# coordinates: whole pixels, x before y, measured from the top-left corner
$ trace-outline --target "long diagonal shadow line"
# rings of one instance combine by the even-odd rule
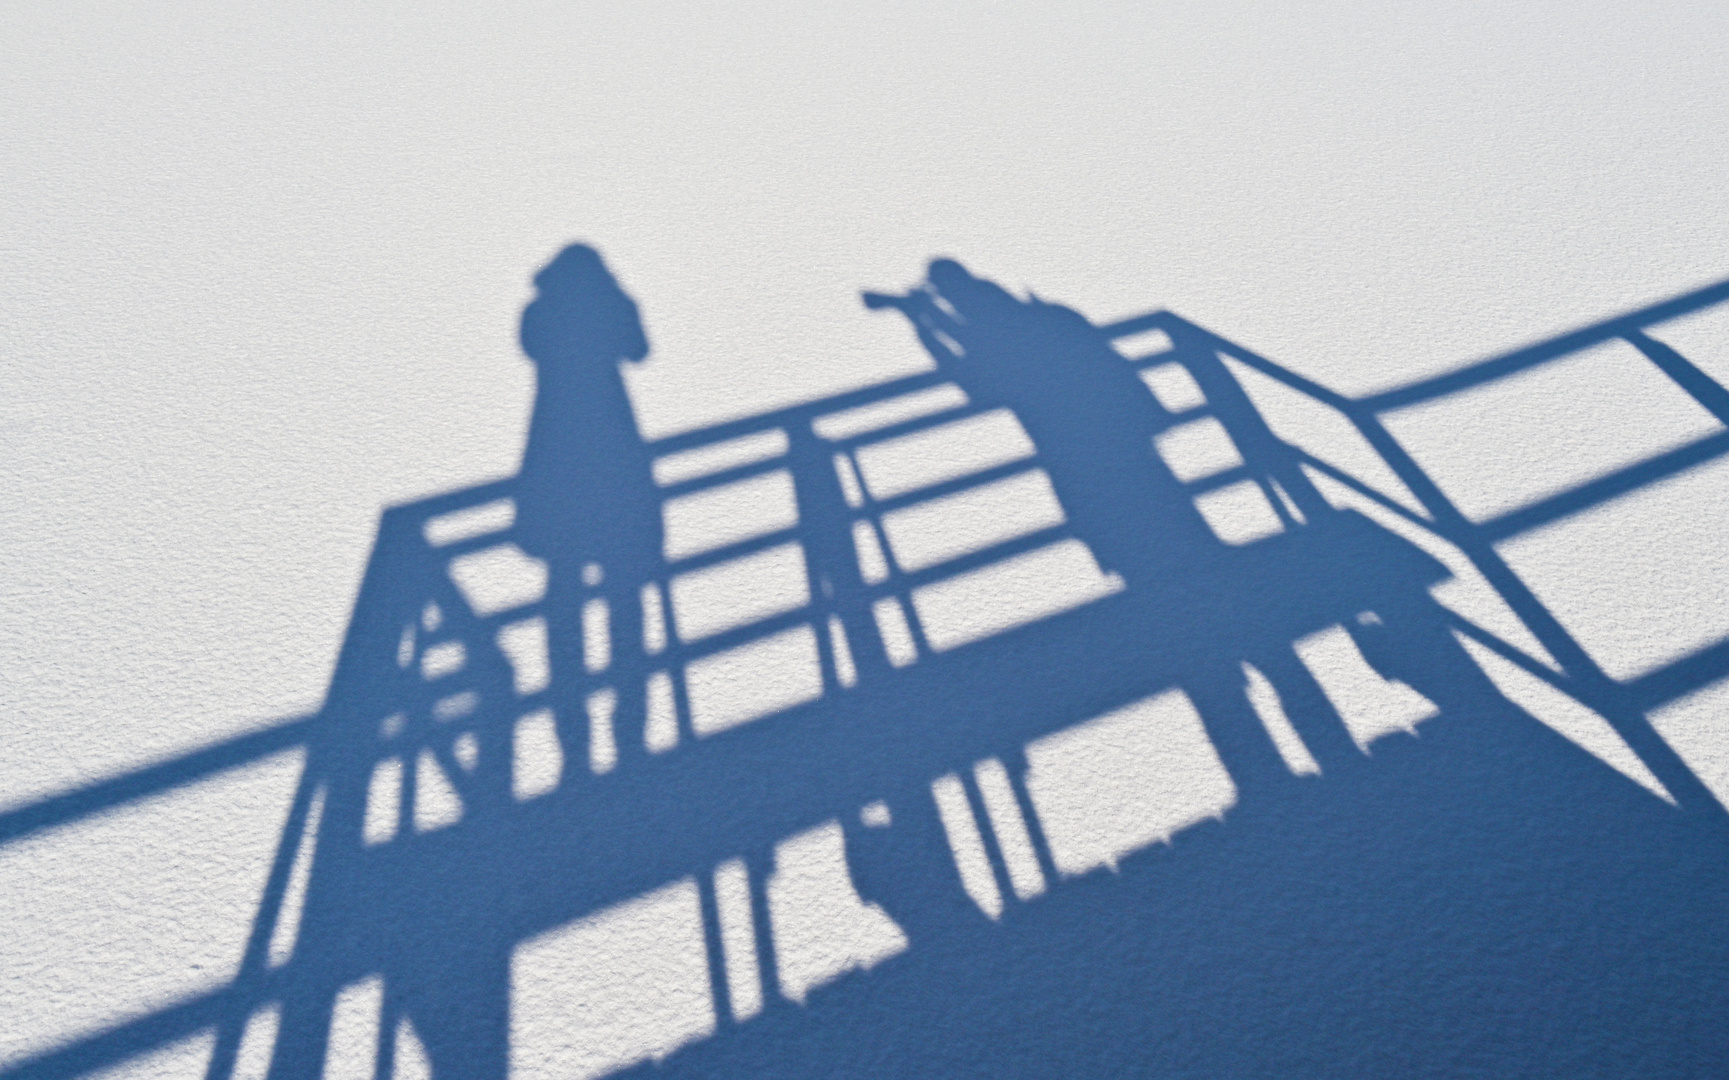
[[[1353,403],[1375,413],[1387,412],[1462,391],[1516,373],[1603,342],[1636,335],[1645,328],[1729,300],[1729,280],[1724,280],[1653,305],[1605,320],[1501,356],[1483,360],[1447,374],[1359,399]]]
[[[315,740],[321,717],[313,715],[275,723],[261,731],[252,732],[136,770],[0,814],[0,844],[16,841],[33,834],[98,814],[133,801],[196,782],[214,774]]]

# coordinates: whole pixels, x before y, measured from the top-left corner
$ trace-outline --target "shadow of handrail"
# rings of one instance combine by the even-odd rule
[[[800,524],[671,559],[648,585],[667,597],[675,577],[802,541],[813,584],[803,605],[688,641],[680,636],[667,598],[669,632],[642,667],[590,672],[553,691],[515,692],[497,631],[543,614],[541,599],[481,612],[448,577],[452,560],[515,544],[514,524],[434,545],[427,529],[435,519],[516,497],[517,480],[500,480],[386,509],[324,710],[0,814],[0,843],[16,841],[299,745],[310,752],[239,978],[232,985],[46,1053],[0,1073],[7,1080],[66,1078],[215,1024],[221,1031],[212,1077],[232,1069],[240,1027],[258,1005],[275,1000],[308,1003],[285,1021],[285,1040],[328,1023],[333,989],[396,962],[435,960],[427,935],[483,908],[498,942],[518,941],[709,867],[743,848],[755,874],[776,840],[936,774],[964,773],[983,756],[1020,762],[1025,745],[1083,717],[1108,711],[1252,653],[1214,596],[1252,594],[1289,615],[1274,635],[1289,641],[1376,605],[1374,583],[1307,580],[1317,545],[1373,552],[1354,518],[1338,518],[1308,476],[1313,470],[1468,557],[1560,666],[1559,671],[1456,612],[1446,625],[1604,716],[1688,814],[1715,822],[1723,811],[1644,714],[1729,673],[1729,642],[1717,643],[1625,684],[1612,681],[1495,551],[1495,544],[1729,453],[1729,435],[1716,435],[1482,523],[1470,522],[1380,422],[1384,414],[1520,373],[1608,340],[1625,338],[1712,414],[1724,419],[1722,389],[1642,331],[1655,323],[1729,300],[1727,281],[1418,384],[1354,399],[1331,391],[1165,310],[1099,328],[1106,341],[1163,330],[1172,346],[1132,360],[1143,371],[1178,362],[1193,374],[1246,460],[1240,470],[1193,481],[1192,494],[1247,478],[1263,488],[1287,532],[1256,547],[1259,568],[1226,559],[1150,601],[1133,593],[1102,595],[958,646],[937,647],[920,625],[916,591],[1082,536],[1064,523],[908,571],[892,564],[882,578],[824,590],[825,548],[851,543],[846,532],[819,538],[801,513]],[[716,731],[696,731],[688,688],[673,675],[678,745],[582,776],[575,744],[566,739],[566,782],[529,800],[510,795],[509,735],[520,715],[559,701],[563,708],[649,669],[675,671],[802,626],[813,628],[821,694]],[[832,438],[814,433],[823,418],[949,384],[937,371],[646,443],[657,458],[780,430],[788,445],[761,459],[660,485],[660,499],[686,498],[787,469],[804,491],[843,482],[812,477],[869,446],[934,430],[1002,408],[977,399]],[[1422,513],[1271,429],[1222,358],[1238,362],[1343,415],[1415,497]],[[453,825],[364,847],[357,842],[380,760],[411,761],[426,751],[459,787],[472,817]],[[883,498],[824,489],[849,527],[866,521],[886,548],[882,515],[1042,469],[1038,454]],[[429,602],[440,612],[437,633],[465,642],[469,666],[450,685],[425,686],[402,655],[405,626],[426,625]],[[329,933],[273,967],[265,958],[303,845],[322,861],[300,934]],[[481,762],[470,776],[451,748],[452,728],[425,716],[463,686],[483,702],[464,725],[482,733]],[[876,604],[898,603],[911,625],[912,660],[864,656]],[[1184,627],[1151,653],[1121,628],[1152,625]],[[846,625],[859,670],[848,676],[829,619]],[[327,800],[316,843],[301,836],[315,798]],[[1244,747],[1212,731],[1235,774]],[[1046,680],[1003,681],[1004,670],[1053,672]],[[379,733],[398,708],[413,714],[401,731]],[[946,724],[926,723],[931,702],[944,704]],[[1412,563],[1401,583],[1419,582],[1430,569]],[[1194,420],[1200,411],[1165,416],[1166,428]],[[515,882],[506,902],[494,896],[499,880]]]

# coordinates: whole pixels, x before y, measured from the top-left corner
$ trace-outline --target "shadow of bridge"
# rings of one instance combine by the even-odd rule
[[[1706,1075],[1728,1056],[1729,819],[1649,716],[1729,674],[1729,641],[1628,679],[1612,678],[1503,557],[1505,543],[1719,459],[1729,447],[1729,393],[1646,329],[1729,299],[1727,283],[1427,382],[1356,400],[1333,393],[1167,311],[1096,328],[1068,309],[1014,297],[945,260],[905,296],[866,298],[905,315],[935,365],[928,373],[650,443],[638,437],[617,367],[648,352],[635,309],[591,251],[574,248],[542,274],[523,331],[541,386],[522,475],[385,511],[324,710],[315,717],[5,816],[3,840],[302,741],[309,755],[238,978],[229,986],[20,1064],[6,1078],[73,1076],[201,1030],[216,1031],[208,1077],[591,1075],[634,1066],[654,1075]],[[1629,344],[1717,427],[1696,441],[1490,518],[1463,513],[1393,435],[1384,417],[1543,368],[1609,341]],[[662,1029],[607,1053],[570,972],[606,963],[590,937],[559,938],[651,895],[698,928],[692,997]],[[827,960],[789,929],[801,912],[795,838],[840,860],[842,907]],[[1554,700],[1599,724],[1615,753],[1589,752],[1542,712]],[[1485,607],[1445,606],[1440,585],[1470,579]]]

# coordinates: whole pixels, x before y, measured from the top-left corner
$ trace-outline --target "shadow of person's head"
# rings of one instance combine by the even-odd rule
[[[585,244],[571,244],[533,278],[538,294],[523,311],[520,340],[525,353],[538,365],[579,362],[615,363],[620,360],[640,361],[650,350],[635,302],[624,292],[595,249]]]
[[[1021,313],[1024,305],[1006,290],[992,281],[974,275],[958,261],[951,258],[937,258],[928,265],[927,276],[930,288],[967,322],[987,322],[994,319],[1012,318]]]

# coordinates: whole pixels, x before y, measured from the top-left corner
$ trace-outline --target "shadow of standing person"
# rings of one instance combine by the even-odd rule
[[[644,750],[646,654],[644,647],[642,590],[661,576],[663,542],[660,509],[651,470],[652,459],[639,432],[619,365],[643,360],[650,350],[637,308],[592,247],[574,243],[535,276],[538,294],[523,312],[520,344],[537,367],[537,391],[518,484],[518,534],[522,547],[549,564],[549,581],[545,604],[553,691],[567,759],[584,760],[590,755],[581,692],[597,686],[611,687],[611,727],[620,757]],[[585,656],[584,607],[589,621],[604,620],[604,633],[591,625]]]

